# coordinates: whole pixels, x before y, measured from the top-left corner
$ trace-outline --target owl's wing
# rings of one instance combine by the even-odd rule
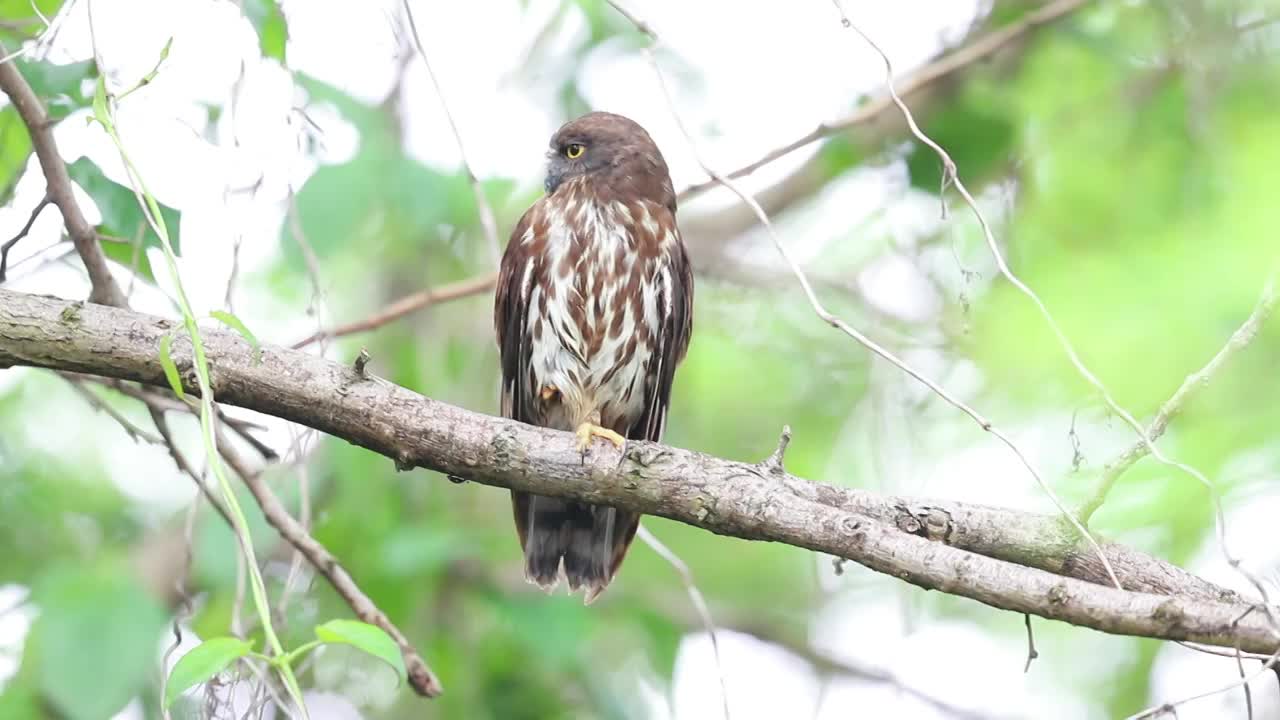
[[[686,354],[692,331],[694,281],[691,266],[673,214],[666,207],[654,212],[661,228],[670,235],[672,241],[664,245],[664,254],[653,279],[661,323],[653,360],[647,370],[644,411],[628,433],[628,438],[660,441],[664,431],[675,371]]]
[[[537,260],[524,240],[527,233],[532,231],[532,217],[540,208],[541,200],[522,216],[514,229],[501,262],[495,293],[494,324],[501,364],[501,413],[505,417],[533,424],[530,379],[530,339],[528,335],[528,312]]]

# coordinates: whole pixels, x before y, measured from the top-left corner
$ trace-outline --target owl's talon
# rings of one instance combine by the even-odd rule
[[[599,437],[607,440],[620,450],[624,449],[626,441],[624,437],[612,430],[589,422],[585,422],[578,426],[575,432],[577,439],[577,448],[579,452],[585,453],[590,446],[594,437]]]

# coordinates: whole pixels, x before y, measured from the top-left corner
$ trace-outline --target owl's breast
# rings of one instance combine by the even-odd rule
[[[544,417],[548,425],[570,429],[599,412],[598,422],[621,433],[644,413],[646,377],[653,358],[661,320],[656,289],[659,273],[659,257],[638,247],[633,212],[587,202],[579,207],[569,204],[567,211],[552,214],[543,264],[544,282],[535,284],[530,303],[531,368],[540,400],[548,403]],[[541,391],[550,385],[557,392],[544,401]]]

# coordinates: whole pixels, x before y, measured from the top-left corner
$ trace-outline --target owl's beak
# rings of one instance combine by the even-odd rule
[[[544,183],[544,188],[547,195],[551,195],[564,179],[566,169],[558,153],[552,151],[547,154],[548,159],[547,174]]]

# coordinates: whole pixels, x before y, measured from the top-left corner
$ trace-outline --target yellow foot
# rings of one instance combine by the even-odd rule
[[[543,402],[548,402],[556,398],[560,395],[560,391],[555,385],[544,385],[540,392],[540,397]]]
[[[624,449],[626,440],[623,436],[612,430],[584,421],[575,431],[577,438],[577,447],[580,452],[585,452],[591,444],[593,437],[599,437],[608,440],[620,450]]]

